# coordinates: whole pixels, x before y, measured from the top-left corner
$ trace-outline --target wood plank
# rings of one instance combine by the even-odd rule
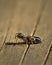
[[[9,23],[10,25],[10,19],[13,17],[11,16],[13,13],[14,5],[14,3],[12,7],[12,3],[9,2],[12,0],[6,1],[8,0],[3,1],[5,0],[0,0],[0,50],[1,50],[3,46],[3,42],[4,43],[8,33],[8,31],[10,27]]]
[[[15,33],[17,32],[21,32],[25,34],[31,34],[31,32],[33,28],[34,26],[35,28],[36,23],[35,19],[37,15],[39,8],[38,8],[40,4],[40,0],[35,0],[37,1],[32,0],[34,1],[31,1],[27,0],[29,1],[23,0],[24,1],[19,0],[16,5],[15,13],[14,16],[11,21],[12,21],[11,24],[10,30],[8,31],[8,35],[6,40],[5,43],[8,43],[6,42],[11,43],[12,42],[13,43],[17,42],[15,40]],[[2,64],[7,65],[18,65],[23,54],[24,50],[25,49],[27,45],[15,45],[17,46],[9,45],[8,46],[6,45],[5,44],[1,52],[0,53],[0,64],[4,65]]]
[[[48,0],[47,3],[47,4],[42,14],[38,27],[36,31],[35,35],[40,37],[42,41],[42,43],[33,45],[31,45],[27,53],[23,63],[22,65],[44,65],[44,59],[46,55],[50,44],[51,44],[52,36],[52,0]]]
[[[51,51],[49,55],[48,59],[45,65],[51,65],[52,63],[52,48]]]

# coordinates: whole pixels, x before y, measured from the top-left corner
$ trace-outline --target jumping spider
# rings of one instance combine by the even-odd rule
[[[24,34],[20,33],[16,33],[15,38],[17,41],[17,38],[22,39],[25,43],[32,44],[36,44],[41,42],[41,39],[39,37],[35,36],[29,36],[31,35],[25,36]]]

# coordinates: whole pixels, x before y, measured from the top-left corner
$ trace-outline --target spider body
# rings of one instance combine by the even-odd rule
[[[23,39],[23,41],[26,41],[26,38],[24,34],[20,33],[16,33],[15,38],[18,39],[16,38]]]
[[[20,33],[16,33],[15,39],[16,38],[17,40],[17,38],[21,39],[26,43],[32,44],[33,43],[34,44],[42,42],[41,41],[41,39],[39,37],[35,36],[29,36],[31,35],[25,36],[24,34]]]

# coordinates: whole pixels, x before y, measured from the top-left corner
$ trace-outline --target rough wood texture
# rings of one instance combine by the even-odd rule
[[[8,33],[8,31],[10,27],[10,22],[13,15],[14,7],[16,1],[15,2],[11,2],[11,0],[8,1],[7,0],[0,0],[0,51],[2,48],[4,42],[5,42]],[[11,3],[10,3],[11,2]],[[13,3],[14,3],[14,4]],[[13,4],[13,5],[12,4]]]
[[[25,59],[23,63],[23,65],[44,65],[44,59],[46,55],[50,44],[51,44],[52,36],[52,15],[51,10],[52,12],[52,8],[51,4],[52,0],[48,0],[47,4],[42,14],[38,27],[36,31],[35,35],[39,36],[42,40],[42,43],[40,44],[35,45],[31,45],[26,55]],[[50,63],[50,65],[51,65],[51,64]]]
[[[34,29],[36,30],[35,35],[39,36],[42,40],[42,43],[40,44],[31,45],[27,52],[22,65],[42,65],[42,64],[44,61],[44,59],[46,55],[50,44],[51,44],[52,34],[52,28],[51,30],[52,26],[52,5],[51,7],[52,3],[52,0],[47,0],[49,1],[45,0],[44,1],[42,0],[0,0],[0,16],[1,14],[0,19],[0,49],[1,47],[0,54],[0,65],[20,65],[20,62],[25,50],[27,47],[28,46],[24,44],[14,45],[15,44],[16,44],[15,36],[16,32],[21,32],[25,34],[26,35],[31,35],[31,32],[32,34]],[[37,21],[39,21],[38,27],[36,29]],[[43,5],[43,7],[41,6],[40,8],[40,4],[44,5],[46,6],[45,9]],[[50,62],[49,60],[46,62]],[[43,3],[43,4],[41,3],[42,1]],[[7,44],[9,45],[4,45]],[[42,12],[43,10],[43,14]],[[38,18],[39,17],[41,18]]]
[[[52,48],[48,58],[47,63],[44,65],[51,65],[52,63]]]
[[[14,44],[15,42],[16,44],[15,37],[16,32],[21,32],[27,35],[30,35],[32,31],[33,27],[34,28],[36,24],[35,18],[36,19],[37,14],[39,10],[38,6],[39,8],[40,4],[40,1],[42,0],[33,1],[35,0],[31,1],[28,0],[27,2],[26,0],[24,1],[19,0],[18,2],[18,0],[15,2],[15,0],[11,0],[11,1],[8,2],[8,0],[6,5],[8,8],[6,9],[10,8],[10,4],[12,4],[13,7],[14,1],[16,4],[17,5],[14,5],[15,10],[12,11],[12,8],[10,9],[12,14],[11,15],[11,17],[9,21],[10,21],[10,27],[9,25],[10,28],[8,32],[7,37],[5,41],[5,43],[13,44],[12,43]],[[6,45],[4,44],[1,51],[0,52],[0,65],[4,65],[2,64],[7,65],[18,65],[22,56],[24,51],[27,46],[28,45],[14,45],[16,46],[10,45]],[[9,8],[8,6],[9,4]],[[16,2],[17,2],[18,3],[16,3]],[[12,12],[13,12],[14,13],[12,13]],[[7,14],[7,13],[6,12],[6,14]],[[9,14],[10,14],[10,13],[9,12]],[[3,23],[4,23],[4,22],[3,21]]]

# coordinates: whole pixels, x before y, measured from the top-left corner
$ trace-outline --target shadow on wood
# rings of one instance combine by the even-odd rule
[[[25,45],[27,43],[25,42],[17,42],[19,43],[13,42],[6,42],[5,45]],[[35,45],[31,43],[30,43],[30,45]],[[36,43],[34,44],[38,44],[40,43]]]
[[[17,42],[19,43],[11,42],[6,42],[5,45],[20,45],[27,44],[24,42]]]

